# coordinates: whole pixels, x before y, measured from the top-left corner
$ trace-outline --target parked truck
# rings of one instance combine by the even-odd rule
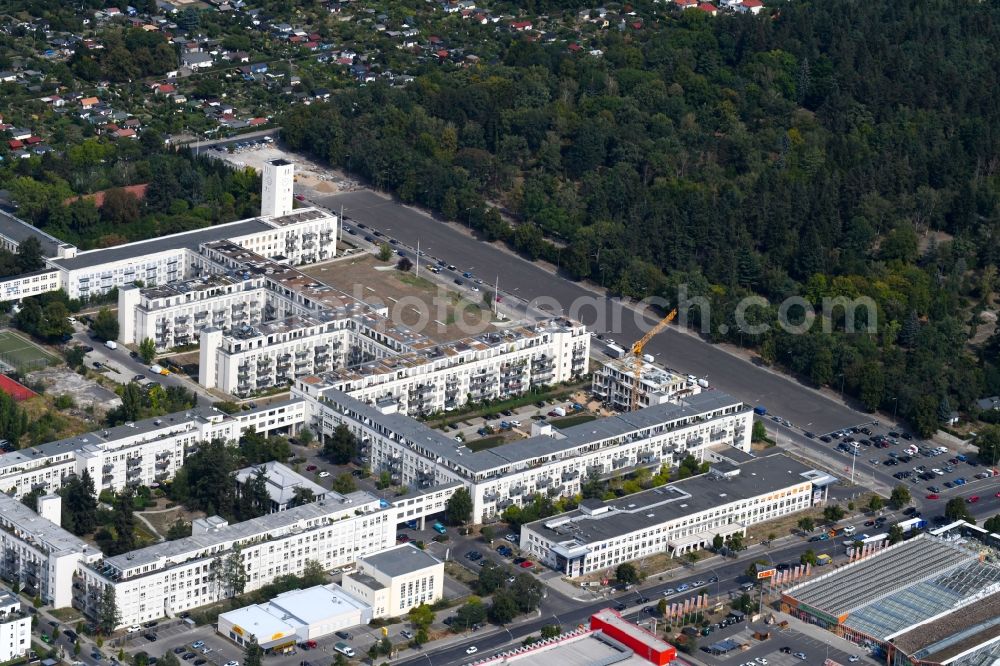
[[[621,347],[617,345],[613,344],[608,344],[606,354],[612,358],[620,358],[625,355],[625,350]]]
[[[108,340],[104,343],[106,347],[112,350],[116,350],[118,347],[117,342],[113,340]]]
[[[551,414],[555,416],[561,417],[566,415],[566,410],[562,407],[556,407],[551,410]]]

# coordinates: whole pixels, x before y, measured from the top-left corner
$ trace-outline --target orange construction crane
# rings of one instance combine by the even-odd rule
[[[645,346],[652,338],[663,330],[676,317],[677,311],[675,308],[661,320],[638,341],[632,344],[630,351],[634,358],[634,378],[631,396],[630,411],[635,411],[638,406],[638,401],[643,365],[643,351]]]

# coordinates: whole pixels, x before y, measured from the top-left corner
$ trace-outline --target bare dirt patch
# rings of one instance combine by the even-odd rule
[[[295,163],[295,180],[298,185],[325,194],[354,191],[360,184],[340,171],[319,165],[307,159],[303,155],[286,151],[274,144],[257,146],[230,153],[225,150],[209,150],[205,154],[224,160],[239,167],[251,167],[260,172],[265,162],[276,159],[286,159]]]
[[[417,274],[413,271],[403,272],[369,254],[346,261],[339,261],[317,266],[299,268],[303,272],[352,296],[370,303],[388,306],[391,321],[440,342],[455,340],[495,329],[488,309],[481,303],[475,303],[463,296]]]
[[[95,410],[102,413],[114,408],[121,404],[121,399],[113,392],[105,388],[96,382],[75,372],[66,366],[47,368],[30,373],[26,376],[26,380],[33,384],[39,383],[45,387],[45,393],[52,396],[67,395],[72,396],[77,406],[81,408],[91,407]]]

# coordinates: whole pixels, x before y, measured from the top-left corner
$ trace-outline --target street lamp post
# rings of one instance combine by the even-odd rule
[[[898,405],[898,397],[895,396],[892,398],[894,405],[892,421],[894,426],[896,425],[896,417]]]

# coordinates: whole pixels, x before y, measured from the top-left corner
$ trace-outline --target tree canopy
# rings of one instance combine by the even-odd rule
[[[708,300],[710,311],[691,310],[690,320],[708,339],[755,347],[761,356],[812,383],[841,386],[867,409],[895,408],[923,435],[939,427],[942,404],[967,411],[981,395],[1000,392],[999,335],[976,356],[969,344],[975,304],[990,299],[1000,258],[1000,183],[990,174],[1000,145],[1000,110],[991,93],[1000,86],[1000,7],[990,3],[905,0],[895,3],[792,3],[760,16],[668,11],[639,30],[587,32],[587,47],[575,53],[560,42],[531,41],[515,35],[498,40],[494,62],[469,68],[428,67],[409,86],[393,88],[378,83],[337,94],[328,104],[295,105],[280,119],[287,145],[350,170],[402,198],[472,227],[486,240],[502,240],[531,259],[547,259],[569,278],[592,280],[625,297],[658,296],[676,305],[679,287]],[[875,305],[851,322],[842,309],[831,308],[803,335],[776,328],[753,334],[735,325],[735,305],[749,293],[764,296],[771,305],[752,309],[752,319],[773,325],[781,301],[794,295],[820,311],[829,299],[866,297]]]

